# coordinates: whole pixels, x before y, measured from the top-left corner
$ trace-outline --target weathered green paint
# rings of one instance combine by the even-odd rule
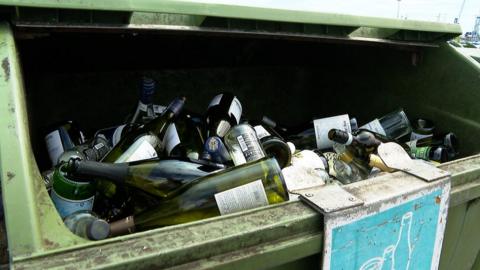
[[[453,242],[447,242],[450,253],[442,254],[441,269],[449,270],[448,269],[468,270],[473,268],[477,255],[480,250],[480,235],[479,231],[480,217],[480,199],[476,199],[466,204],[465,205],[465,216],[458,220],[462,220],[460,227],[455,230],[460,232],[455,239],[449,239]],[[447,221],[450,222],[450,216]]]
[[[0,57],[1,61],[0,80],[0,171],[5,213],[6,228],[8,233],[8,240],[10,256],[14,257],[38,253],[47,250],[81,243],[86,241],[70,233],[63,224],[51,202],[45,188],[35,160],[31,148],[24,92],[18,57],[12,33],[7,23],[1,23],[0,28]],[[66,235],[59,239],[58,235]]]
[[[165,0],[161,1],[151,0],[139,0],[135,1],[125,0],[116,0],[113,5],[111,1],[89,0],[65,0],[61,1],[51,0],[1,0],[0,5],[74,9],[132,11],[155,12],[192,15],[245,19],[252,19],[272,21],[335,25],[356,27],[360,26],[380,28],[384,28],[427,31],[449,33],[461,34],[459,25],[455,24],[446,24],[431,22],[367,17],[319,12],[280,9],[215,3],[208,2],[194,1]]]

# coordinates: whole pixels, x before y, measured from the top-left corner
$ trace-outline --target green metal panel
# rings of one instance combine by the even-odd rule
[[[0,157],[0,169],[6,214],[7,229],[13,268],[33,268],[62,267],[69,264],[79,268],[105,267],[116,268],[132,268],[173,267],[177,269],[201,269],[212,268],[237,269],[305,266],[304,257],[309,264],[322,250],[322,217],[299,202],[292,202],[183,225],[159,229],[97,242],[86,241],[73,235],[64,228],[43,186],[36,161],[33,157],[29,126],[26,110],[25,96],[15,43],[8,25],[2,24],[0,28],[0,58],[2,65],[0,72]],[[388,66],[389,61],[373,57],[377,51],[359,50],[345,56],[334,56],[344,60],[349,59],[353,62],[366,60],[362,65],[371,66],[382,63],[372,77],[372,71],[360,70],[351,82],[340,81],[346,75],[352,76],[356,70],[349,66],[335,67],[332,74],[322,75],[333,79],[331,83],[320,76],[320,86],[337,86],[321,91],[324,96],[330,89],[334,94],[340,87],[351,93],[369,93],[367,88],[383,86],[383,96],[377,97],[373,101],[385,100],[383,107],[373,108],[369,115],[400,101],[406,101],[409,109],[417,115],[425,112],[429,118],[444,106],[451,113],[445,116],[445,126],[462,134],[462,141],[468,145],[477,141],[475,133],[480,127],[476,119],[480,114],[477,107],[471,107],[475,100],[467,97],[476,97],[479,69],[474,64],[467,64],[469,60],[449,47],[444,45],[441,49],[430,49],[419,52],[425,57],[417,69],[402,62],[405,53],[392,50],[387,54],[394,65]],[[466,204],[480,197],[480,155],[441,165],[453,174],[451,205],[452,213],[448,220],[444,252],[447,258],[458,252],[455,239],[461,235],[461,230],[468,227],[460,220],[476,221],[475,217],[467,218],[468,214]],[[298,72],[299,88],[318,81],[308,79],[312,74]],[[379,37],[394,34],[365,29],[359,31],[371,32]],[[311,93],[296,98],[304,104]],[[455,79],[459,73],[472,80]],[[463,152],[468,155],[479,150],[475,148]],[[438,90],[446,97],[442,99],[435,96]],[[468,257],[470,265],[475,259],[472,252]],[[246,88],[244,95],[254,94]],[[433,105],[424,106],[430,98]],[[472,242],[472,251],[479,247]],[[457,87],[463,91],[451,93]],[[414,48],[411,54],[420,53]],[[444,75],[447,79],[437,80]],[[396,173],[397,178],[403,173]],[[463,108],[458,104],[466,104]]]
[[[68,0],[64,1],[46,0],[0,0],[0,5],[15,7],[16,20],[20,25],[31,24],[40,24],[45,27],[60,23],[67,24],[71,28],[75,28],[75,24],[89,25],[96,28],[102,28],[102,16],[104,27],[112,28],[112,24],[128,24],[128,28],[150,28],[155,27],[160,29],[164,26],[193,26],[188,30],[211,30],[218,31],[222,29],[261,33],[285,33],[327,37],[342,37],[354,40],[361,40],[362,38],[411,42],[438,42],[448,40],[462,33],[458,24],[444,24],[431,22],[368,17],[307,11],[213,3],[209,2],[169,0],[165,1],[145,0],[140,1],[118,0],[113,3],[109,1],[89,0]],[[120,13],[119,19],[114,19],[112,11],[127,12],[133,12],[129,22],[125,22],[125,13]]]

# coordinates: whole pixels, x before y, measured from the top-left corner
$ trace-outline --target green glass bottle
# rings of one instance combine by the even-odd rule
[[[129,162],[154,158],[161,156],[165,146],[164,139],[168,126],[173,122],[175,118],[181,111],[185,101],[185,96],[174,100],[161,115],[143,126],[128,133],[120,140],[102,160],[102,162],[115,163]],[[101,181],[97,181],[97,189],[108,198],[112,198],[116,193],[116,185],[108,181]]]
[[[51,192],[51,198],[54,203],[57,210],[62,218],[63,218],[77,211],[84,210],[92,210],[95,194],[95,188],[89,179],[74,178],[68,177],[65,168],[66,164],[63,164],[55,169],[53,176],[53,184]]]
[[[195,160],[186,158],[184,159],[175,159],[170,159],[141,161],[129,163],[104,163],[92,161],[78,160],[74,159],[70,160],[66,169],[72,177],[83,177],[99,179],[107,179],[112,181],[121,186],[125,186],[139,189],[160,199],[166,199],[172,197],[179,187],[194,179],[201,177],[218,170],[225,168],[223,165],[212,163],[207,161]]]
[[[112,235],[124,234],[130,232],[147,230],[154,228],[189,222],[207,218],[236,212],[257,207],[287,201],[289,197],[281,170],[275,158],[265,158],[259,160],[223,170],[197,179],[179,187],[172,197],[168,200],[164,201],[156,207],[143,212],[112,223]]]

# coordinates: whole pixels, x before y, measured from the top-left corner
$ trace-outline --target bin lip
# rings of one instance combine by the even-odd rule
[[[220,17],[228,18],[260,20],[269,21],[326,25],[388,29],[422,31],[453,34],[458,35],[462,33],[461,28],[458,24],[385,18],[353,15],[325,12],[252,6],[233,4],[217,3],[207,0],[145,0],[141,1],[121,0],[116,0],[114,4],[110,1],[102,0],[87,0],[83,1],[69,0],[57,1],[59,0],[0,0],[0,5],[8,6],[46,8],[100,10],[109,11],[154,12],[188,15]]]

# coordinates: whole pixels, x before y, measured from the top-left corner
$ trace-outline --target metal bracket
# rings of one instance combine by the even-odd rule
[[[390,142],[379,145],[377,151],[379,156],[387,167],[402,171],[420,178],[425,181],[429,182],[437,180],[450,175],[450,173],[446,171],[439,169],[433,165],[429,164],[424,161],[420,160],[413,160],[403,148],[399,145],[395,143]]]
[[[308,189],[301,190],[299,199],[306,203],[316,210],[324,214],[330,213],[362,205],[365,203],[363,201],[344,189],[340,186],[335,184],[330,184]]]

